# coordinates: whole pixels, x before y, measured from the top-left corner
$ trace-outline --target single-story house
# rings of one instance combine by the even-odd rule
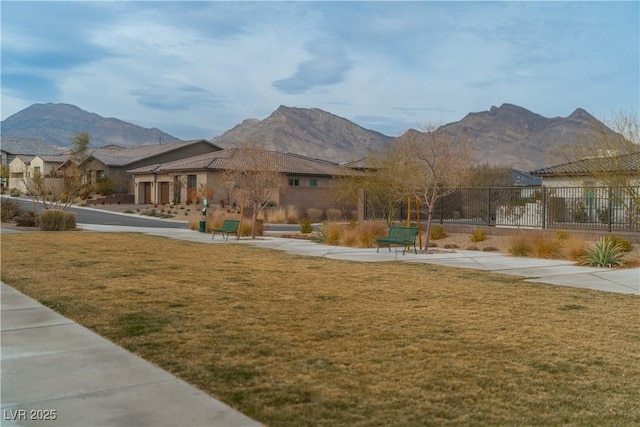
[[[548,198],[552,198],[556,206],[555,211],[565,212],[561,220],[579,222],[602,222],[625,223],[634,222],[640,211],[638,204],[640,200],[640,151],[628,154],[590,157],[582,159],[532,171],[531,175],[541,177]]]
[[[545,168],[540,169],[530,172],[531,175],[542,178],[542,186],[549,187],[590,187],[609,186],[613,177],[622,178],[624,185],[640,185],[640,151],[628,154],[612,156],[590,157]]]
[[[134,184],[131,176],[127,170],[189,157],[221,150],[221,148],[209,141],[201,139],[197,140],[175,142],[164,144],[154,144],[131,147],[108,146],[102,148],[90,149],[83,166],[86,173],[86,182],[95,185],[100,178],[107,178],[113,180],[119,193],[134,193]],[[63,173],[66,168],[78,169],[78,167],[72,158],[59,167]]]
[[[285,183],[273,197],[272,203],[277,206],[294,206],[299,209],[318,208],[326,209],[334,206],[331,188],[335,178],[356,175],[360,172],[329,162],[294,154],[254,148],[230,148],[193,157],[127,170],[134,175],[135,189],[135,200],[137,204],[163,204],[187,202],[189,193],[194,190],[208,189],[214,200],[208,200],[209,204],[241,204],[241,190],[230,180],[229,171],[247,170],[267,165],[269,169],[282,175],[285,179]],[[354,200],[353,206],[355,210],[358,203]]]

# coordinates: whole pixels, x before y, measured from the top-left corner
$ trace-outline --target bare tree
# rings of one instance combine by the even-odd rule
[[[401,174],[407,193],[414,195],[427,210],[426,239],[425,248],[429,247],[429,237],[434,209],[441,198],[453,192],[463,183],[471,165],[471,148],[466,137],[457,138],[438,130],[435,125],[429,124],[424,127],[424,132],[410,131],[396,140],[398,155],[402,169]]]
[[[25,181],[25,185],[33,200],[41,205],[46,209],[52,209],[67,210],[80,192],[82,185],[78,175],[65,171],[62,175],[53,173],[46,175],[39,173],[34,173],[32,178]]]
[[[57,171],[52,171],[46,175],[40,172],[34,172],[31,178],[26,178],[26,170],[23,176],[25,186],[35,202],[39,203],[46,209],[56,209],[65,210],[69,208],[73,201],[80,193],[82,188],[86,186],[86,172],[82,169],[89,158],[88,146],[90,141],[90,137],[88,133],[84,132],[77,135],[73,138],[70,160],[64,168]]]
[[[252,209],[252,239],[256,239],[256,226],[258,213],[274,201],[275,196],[279,194],[280,189],[284,184],[285,176],[278,171],[277,166],[271,152],[250,146],[240,148],[236,148],[234,153],[231,158],[230,169],[230,173],[226,178],[232,179],[237,189],[244,194],[249,205]]]
[[[370,159],[370,168],[366,173],[362,181],[362,187],[364,188],[365,202],[371,213],[375,216],[378,211],[389,227],[397,216],[401,205],[409,194],[404,177],[404,159],[402,150],[400,145],[396,143],[387,147],[384,152],[373,154]]]
[[[466,187],[509,187],[513,185],[512,170],[509,166],[496,166],[485,163],[478,165],[471,166],[471,167],[465,181],[462,185]]]
[[[72,141],[71,158],[75,163],[81,175],[81,180],[82,184],[87,184],[87,171],[86,169],[87,161],[90,157],[89,148],[91,138],[88,132],[81,132],[74,137]]]

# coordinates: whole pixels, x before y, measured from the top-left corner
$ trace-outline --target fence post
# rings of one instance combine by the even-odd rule
[[[547,191],[546,187],[542,186],[542,197],[541,201],[542,205],[542,228],[543,230],[548,229],[547,222]]]
[[[443,224],[444,222],[444,197],[441,197],[440,200],[440,205],[441,210],[440,219],[440,224]]]
[[[487,187],[487,219],[486,217],[487,225],[490,226],[491,224],[491,188],[489,187]]]
[[[613,209],[612,198],[613,192],[611,187],[609,185],[608,192],[608,208],[607,206],[608,212],[608,232],[611,233],[612,231],[612,223]]]

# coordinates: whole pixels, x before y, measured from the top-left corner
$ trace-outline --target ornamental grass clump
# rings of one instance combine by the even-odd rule
[[[76,225],[76,218],[75,213],[54,209],[46,209],[39,215],[38,222],[39,228],[44,231],[62,231],[75,229]]]
[[[486,237],[485,230],[480,228],[476,228],[472,234],[470,234],[469,238],[471,242],[479,242],[484,241]]]
[[[621,244],[616,244],[612,239],[606,238],[602,238],[585,250],[585,254],[583,258],[583,262],[585,265],[597,267],[612,267],[624,264],[622,246]]]
[[[532,253],[533,249],[531,243],[530,238],[523,234],[518,234],[520,235],[512,236],[509,240],[509,245],[507,250],[510,255],[515,256],[519,256],[524,257],[528,256]]]
[[[433,240],[438,240],[447,237],[447,233],[445,229],[442,225],[434,225],[429,232],[429,237]]]

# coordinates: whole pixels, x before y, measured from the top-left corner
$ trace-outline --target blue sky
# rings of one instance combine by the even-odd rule
[[[493,104],[514,103],[546,117],[567,116],[580,106],[601,120],[621,112],[640,112],[640,2],[239,2],[56,2],[1,1],[1,114],[2,120],[34,103],[68,103],[105,117],[114,117],[146,127],[155,127],[182,139],[213,138],[248,118],[264,119],[280,105],[321,109],[346,118],[366,128],[396,137],[408,129],[461,120],[467,113],[488,110]]]

